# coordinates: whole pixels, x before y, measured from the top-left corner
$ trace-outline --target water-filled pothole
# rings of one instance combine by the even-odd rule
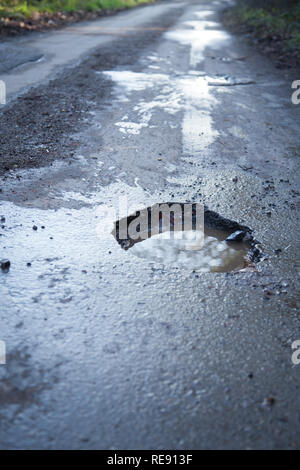
[[[251,229],[236,222],[225,218],[199,204],[179,203],[171,203],[167,202],[143,209],[129,216],[116,221],[114,225],[113,235],[122,248],[138,257],[151,261],[174,267],[191,269],[203,272],[227,272],[245,269],[254,269],[254,263],[262,257],[258,242],[253,237]],[[167,209],[167,213],[163,213],[163,208]],[[189,218],[191,219],[191,224],[187,223]]]

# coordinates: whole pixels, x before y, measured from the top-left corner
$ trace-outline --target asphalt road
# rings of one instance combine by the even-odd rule
[[[300,107],[291,103],[293,72],[278,70],[243,39],[231,36],[220,24],[220,14],[227,2],[162,2],[88,23],[78,24],[60,31],[14,39],[1,46],[11,51],[0,76],[7,86],[7,104],[1,108],[0,122],[1,136],[1,257],[11,260],[10,271],[0,273],[1,318],[0,339],[6,343],[6,365],[0,365],[0,447],[12,449],[159,449],[300,448],[300,365],[292,364],[292,342],[300,338],[299,319],[298,246],[299,130]],[[102,237],[103,211],[116,206],[121,195],[133,206],[173,200],[201,202],[222,215],[249,226],[261,243],[266,257],[252,272],[200,273],[190,267],[179,268],[150,259],[143,259],[121,249],[112,236]]]

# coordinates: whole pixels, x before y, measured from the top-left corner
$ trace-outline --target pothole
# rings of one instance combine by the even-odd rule
[[[199,204],[167,202],[142,209],[115,222],[112,234],[123,249],[140,258],[153,262],[159,263],[173,267],[191,269],[201,272],[226,272],[246,270],[255,270],[255,263],[261,259],[262,253],[258,241],[254,239],[250,228],[223,217],[217,213]],[[201,213],[198,206],[203,208]]]

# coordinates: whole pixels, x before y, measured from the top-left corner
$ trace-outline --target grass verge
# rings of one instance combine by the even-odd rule
[[[28,1],[20,0],[0,0],[0,16],[13,18],[17,19],[22,18],[29,18],[34,17],[38,13],[72,12],[79,11],[96,11],[108,9],[110,10],[117,9],[134,7],[140,4],[147,3],[152,0],[26,0]]]
[[[278,6],[274,6],[274,2],[270,2],[270,5],[263,8],[253,6],[254,1],[247,5],[247,1],[239,1],[235,7],[231,8],[225,12],[224,17],[225,25],[235,32],[247,33],[254,42],[259,44],[264,51],[270,54],[275,58],[276,64],[279,68],[282,68],[295,65],[299,66],[300,62],[300,2],[289,2],[288,6],[279,1]]]
[[[73,22],[84,19],[93,19],[99,16],[110,14],[115,11],[129,8],[148,3],[154,2],[156,0],[26,0],[0,0],[0,35],[7,35],[17,34],[24,31],[31,30],[38,30],[58,27],[67,23]]]

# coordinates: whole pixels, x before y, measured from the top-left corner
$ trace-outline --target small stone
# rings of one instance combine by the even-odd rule
[[[2,271],[7,272],[9,270],[11,262],[7,259],[2,259],[0,262],[0,266]]]
[[[235,184],[238,180],[238,177],[236,176],[232,178],[232,180]]]
[[[27,265],[29,267],[31,267],[31,262],[27,262],[26,266]]]
[[[4,223],[6,219],[5,220],[5,216],[1,216],[0,222],[1,221],[3,223]]]
[[[275,254],[278,254],[282,252],[282,250],[283,249],[279,248],[274,250]]]
[[[273,406],[275,403],[275,398],[271,396],[268,396],[266,399],[266,404],[270,405],[268,406]]]
[[[265,294],[265,298],[267,299],[271,299],[270,298],[274,293],[273,291],[267,290],[266,289],[264,296]]]
[[[247,232],[240,230],[234,232],[227,237],[225,241],[228,242],[239,242],[243,240]]]
[[[39,228],[35,225],[33,225],[32,229],[35,231],[39,230],[37,229]]]

